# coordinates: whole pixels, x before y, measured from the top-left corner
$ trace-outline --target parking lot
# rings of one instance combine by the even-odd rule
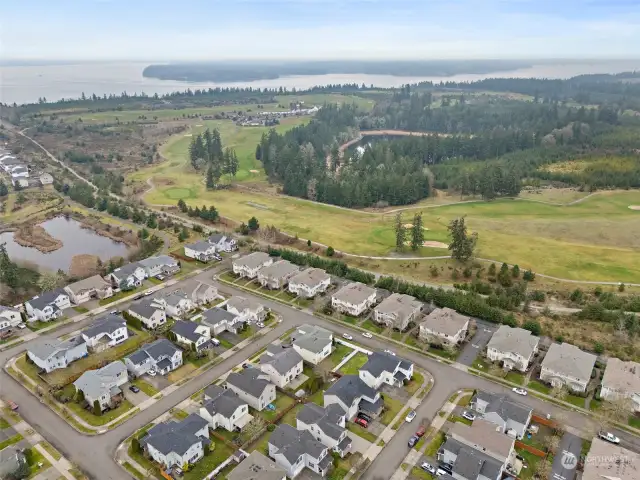
[[[463,365],[472,366],[477,357],[484,349],[497,329],[496,325],[479,320],[476,319],[477,330],[474,336],[464,347],[458,357],[457,361]]]

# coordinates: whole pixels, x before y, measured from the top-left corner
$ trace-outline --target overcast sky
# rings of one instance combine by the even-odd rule
[[[75,60],[194,60],[284,58],[308,59],[369,58],[389,59],[414,58],[640,58],[640,0],[181,0],[6,0],[3,4],[0,20],[0,59]]]

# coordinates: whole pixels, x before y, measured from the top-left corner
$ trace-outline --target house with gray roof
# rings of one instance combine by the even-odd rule
[[[157,256],[153,256],[139,261],[138,265],[144,269],[147,277],[154,277],[158,275],[172,275],[179,271],[181,267],[180,262],[176,259],[167,255],[161,255]]]
[[[143,281],[148,277],[145,270],[138,261],[133,263],[130,263],[116,269],[106,277],[111,281],[113,286],[116,287],[136,288],[141,286]]]
[[[183,318],[186,315],[192,310],[196,308],[196,306],[186,293],[179,289],[161,297],[155,297],[156,302],[163,306],[167,316],[177,319]]]
[[[531,419],[533,410],[525,405],[513,401],[505,395],[495,394],[483,391],[478,391],[472,400],[472,406],[478,413],[482,415],[482,419],[500,427],[501,432],[514,434],[518,439],[522,439],[525,434]]]
[[[335,404],[339,406],[345,413],[345,418],[349,420],[355,417],[359,410],[375,415],[379,414],[383,406],[383,400],[380,396],[379,392],[365,383],[358,375],[344,375],[330,386],[330,388],[324,392],[324,403],[325,407]]]
[[[113,295],[113,290],[111,284],[106,281],[99,275],[95,275],[66,286],[64,289],[74,304],[79,305],[93,299],[102,299],[110,297]]]
[[[204,391],[205,400],[200,410],[199,415],[207,421],[210,428],[214,430],[218,428],[222,428],[230,432],[238,432],[254,418],[249,414],[247,402],[241,399],[233,390],[224,388],[218,385],[211,385]]]
[[[612,357],[607,360],[606,369],[602,378],[602,387],[600,395],[604,399],[611,402],[624,399],[628,399],[634,411],[640,411],[640,364],[632,361],[623,361],[617,358]]]
[[[292,293],[304,298],[312,298],[325,292],[331,284],[331,277],[324,270],[317,268],[309,268],[290,277],[288,284],[288,290]]]
[[[76,387],[76,391],[82,391],[84,398],[90,406],[94,406],[96,399],[99,403],[102,411],[108,408],[114,408],[123,399],[123,393],[120,387],[128,381],[128,375],[126,366],[120,361],[114,361],[99,369],[86,371],[72,384]]]
[[[207,238],[207,242],[215,246],[216,251],[221,252],[231,252],[237,250],[238,246],[236,240],[230,236],[223,234],[213,234]]]
[[[330,355],[332,351],[333,339],[333,333],[321,327],[304,324],[298,327],[294,335],[293,343],[293,348],[302,356],[303,360],[314,365],[317,365]]]
[[[287,424],[280,424],[271,435],[268,442],[269,456],[275,460],[276,464],[285,469],[289,478],[294,478],[301,473],[305,467],[324,477],[328,472],[333,461],[333,457],[329,453],[328,448],[313,437],[308,430],[298,430]]]
[[[256,449],[227,475],[227,480],[285,480],[287,472]]]
[[[359,316],[375,304],[376,298],[376,290],[362,283],[356,282],[352,282],[342,288],[332,295],[332,307],[337,310],[355,317]]]
[[[192,344],[195,345],[196,351],[199,352],[213,347],[213,343],[211,341],[211,331],[210,327],[204,324],[191,321],[176,320],[171,330],[176,336],[176,341],[190,348]]]
[[[22,322],[22,318],[19,310],[13,308],[0,305],[0,331],[4,329],[19,326]]]
[[[376,322],[395,329],[402,331],[406,329],[410,322],[415,320],[419,316],[423,304],[410,295],[394,293],[383,300],[380,304],[376,306],[373,312],[373,318]]]
[[[228,311],[233,314],[248,322],[259,322],[265,319],[268,312],[264,305],[250,298],[238,295],[234,295],[227,301],[225,306]]]
[[[538,350],[539,338],[527,330],[520,328],[501,325],[491,338],[487,346],[487,358],[494,362],[502,362],[504,368],[508,370],[515,369],[525,373]]]
[[[256,410],[261,411],[276,399],[276,388],[274,384],[269,381],[269,376],[263,373],[258,368],[248,368],[236,373],[235,371],[229,375],[226,380],[226,386],[233,391],[243,400]]]
[[[590,449],[586,457],[588,459],[597,459],[597,461],[586,461],[584,465],[584,470],[581,476],[581,480],[635,480],[640,479],[640,453],[623,447],[619,444],[613,444],[596,437],[592,441]]]
[[[246,321],[240,317],[222,308],[216,306],[203,312],[201,322],[211,328],[211,335],[215,336],[225,331],[236,333],[244,328],[246,324]]]
[[[28,318],[27,322],[38,321],[45,322],[55,320],[63,315],[63,310],[71,307],[71,303],[69,295],[62,289],[58,289],[53,291],[43,292],[24,303]]]
[[[209,242],[201,240],[193,243],[184,245],[184,253],[186,257],[195,259],[206,263],[210,261],[214,258],[216,253],[216,249],[215,245],[209,243]]]
[[[143,346],[135,352],[124,359],[126,367],[133,377],[137,377],[141,376],[152,370],[159,374],[164,375],[180,367],[183,363],[182,354],[182,350],[171,343],[169,340],[163,338]]]
[[[554,342],[549,349],[542,362],[541,367],[540,379],[554,386],[565,386],[570,390],[577,392],[585,392],[589,382],[597,356],[583,351],[576,346],[566,343],[558,344]]]
[[[289,279],[299,272],[299,267],[286,260],[279,260],[266,267],[260,269],[258,273],[258,280],[263,287],[271,289],[279,289],[284,287],[289,281]]]
[[[337,404],[333,404],[326,407],[322,407],[314,403],[306,403],[296,416],[296,428],[299,430],[307,430],[324,445],[341,456],[344,457],[351,447],[352,441],[345,428],[346,422],[345,412]]]
[[[126,322],[121,316],[113,314],[107,314],[97,320],[87,328],[81,332],[81,336],[86,343],[88,349],[92,352],[100,352],[124,342],[129,338]]]
[[[151,296],[147,296],[140,300],[130,304],[127,311],[129,315],[140,320],[147,329],[154,329],[166,323],[166,313],[161,303]]]
[[[300,376],[303,369],[303,359],[298,352],[291,348],[276,351],[268,349],[260,358],[259,367],[261,371],[269,376],[270,381],[280,388],[285,388],[291,381]]]
[[[193,279],[184,282],[179,290],[188,297],[195,306],[201,306],[212,302],[218,298],[218,292],[215,286]]]
[[[27,351],[28,358],[38,367],[48,373],[57,369],[65,368],[72,362],[88,355],[87,346],[81,336],[77,336],[67,340],[62,341],[57,339],[37,339],[29,344]]]
[[[158,424],[151,428],[146,435],[140,440],[140,444],[153,460],[166,468],[177,466],[181,468],[186,464],[190,465],[194,464],[204,456],[204,445],[210,445],[207,421],[196,414],[191,414],[180,422],[172,421]]]
[[[233,260],[232,265],[234,274],[251,279],[256,278],[258,275],[259,270],[272,264],[274,260],[266,253],[257,251],[240,258]]]
[[[360,379],[370,387],[377,390],[384,384],[395,386],[403,386],[405,381],[410,381],[413,376],[413,363],[391,354],[384,352],[373,352],[369,357],[367,363],[359,369],[359,373]]]
[[[0,450],[0,478],[9,478],[9,475],[16,473],[20,470],[22,466],[27,464],[27,461],[21,449],[12,445]]]
[[[455,345],[461,343],[465,338],[469,328],[469,317],[459,314],[454,310],[447,307],[442,308],[437,308],[425,317],[419,328],[419,337],[425,340],[430,340],[430,339],[451,345]]]

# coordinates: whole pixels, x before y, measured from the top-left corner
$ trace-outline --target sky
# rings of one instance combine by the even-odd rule
[[[10,0],[4,2],[0,19],[0,60],[105,60],[184,61],[240,59],[450,59],[501,58],[512,59],[549,58],[640,58],[640,0],[181,0]]]

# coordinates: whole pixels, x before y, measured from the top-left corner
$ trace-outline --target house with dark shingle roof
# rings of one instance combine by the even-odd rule
[[[216,336],[225,331],[236,333],[244,328],[246,321],[237,315],[230,312],[222,308],[216,306],[203,312],[201,322],[211,328],[212,336]]]
[[[178,342],[188,346],[195,345],[196,351],[200,351],[212,347],[210,327],[201,323],[189,321],[176,320],[171,330],[176,336]]]
[[[253,408],[260,411],[276,399],[276,388],[274,384],[269,381],[269,376],[263,373],[256,368],[249,368],[236,373],[234,372],[228,375],[226,382],[226,387],[237,393],[240,398],[246,402]]]
[[[135,263],[130,263],[116,269],[107,276],[115,287],[121,287],[123,284],[130,288],[140,287],[147,276],[145,269],[141,266],[139,262],[133,262]]]
[[[183,363],[182,354],[182,350],[174,345],[168,340],[163,338],[143,346],[135,352],[124,359],[125,363],[129,372],[136,377],[142,376],[151,370],[164,375],[180,367]]]
[[[81,332],[82,337],[86,343],[89,350],[93,352],[100,352],[124,342],[129,338],[126,322],[123,317],[113,314],[107,314],[97,320],[87,328]]]
[[[238,432],[254,418],[249,414],[247,402],[241,399],[233,390],[224,388],[218,385],[210,385],[204,392],[205,401],[200,409],[200,416],[207,421],[211,429],[222,428],[231,432]]]
[[[357,375],[344,375],[329,387],[324,393],[324,403],[325,407],[335,404],[339,406],[345,413],[345,418],[349,420],[355,417],[359,410],[369,412],[376,415],[382,410],[383,404],[383,399],[377,391],[369,386]]]
[[[57,369],[65,368],[72,362],[88,355],[87,346],[81,336],[77,336],[67,340],[62,341],[57,339],[37,339],[29,345],[27,352],[28,357],[41,369],[48,373]]]
[[[296,419],[296,428],[299,430],[308,430],[311,434],[334,452],[338,453],[342,458],[348,452],[351,447],[352,441],[345,428],[346,423],[345,412],[337,404],[333,404],[326,407],[322,407],[314,403],[306,403],[298,413]]]
[[[255,450],[248,456],[227,475],[227,480],[286,480],[286,471],[260,452]]]
[[[305,324],[298,327],[294,335],[293,347],[302,357],[307,362],[317,365],[330,355],[332,351],[333,339],[333,333],[321,327]]]
[[[34,297],[25,303],[25,307],[28,317],[28,321],[40,321],[45,322],[55,320],[63,315],[63,310],[71,307],[71,303],[69,295],[62,289],[58,289],[53,291],[44,292],[39,295]]]
[[[377,390],[381,387],[383,383],[393,386],[403,386],[405,381],[410,381],[413,376],[413,363],[391,354],[384,352],[373,352],[369,357],[367,363],[360,368],[359,375],[362,380],[370,387]]]
[[[268,375],[272,383],[281,388],[285,388],[291,381],[300,376],[303,370],[303,359],[298,352],[291,348],[286,349],[274,350],[267,349],[265,353],[260,358],[260,362],[259,367],[262,372]]]
[[[326,446],[314,438],[308,430],[298,430],[287,424],[280,424],[271,435],[268,442],[269,456],[275,460],[276,464],[285,469],[288,477],[295,478],[305,467],[324,477],[328,472],[333,460]]]
[[[154,329],[166,323],[166,313],[162,304],[155,299],[149,296],[148,296],[129,305],[127,312],[132,316],[140,320],[147,329]]]
[[[533,409],[514,401],[505,395],[500,395],[478,390],[472,401],[472,407],[483,416],[483,419],[500,427],[503,432],[514,432],[518,439],[522,439],[531,420]]]

